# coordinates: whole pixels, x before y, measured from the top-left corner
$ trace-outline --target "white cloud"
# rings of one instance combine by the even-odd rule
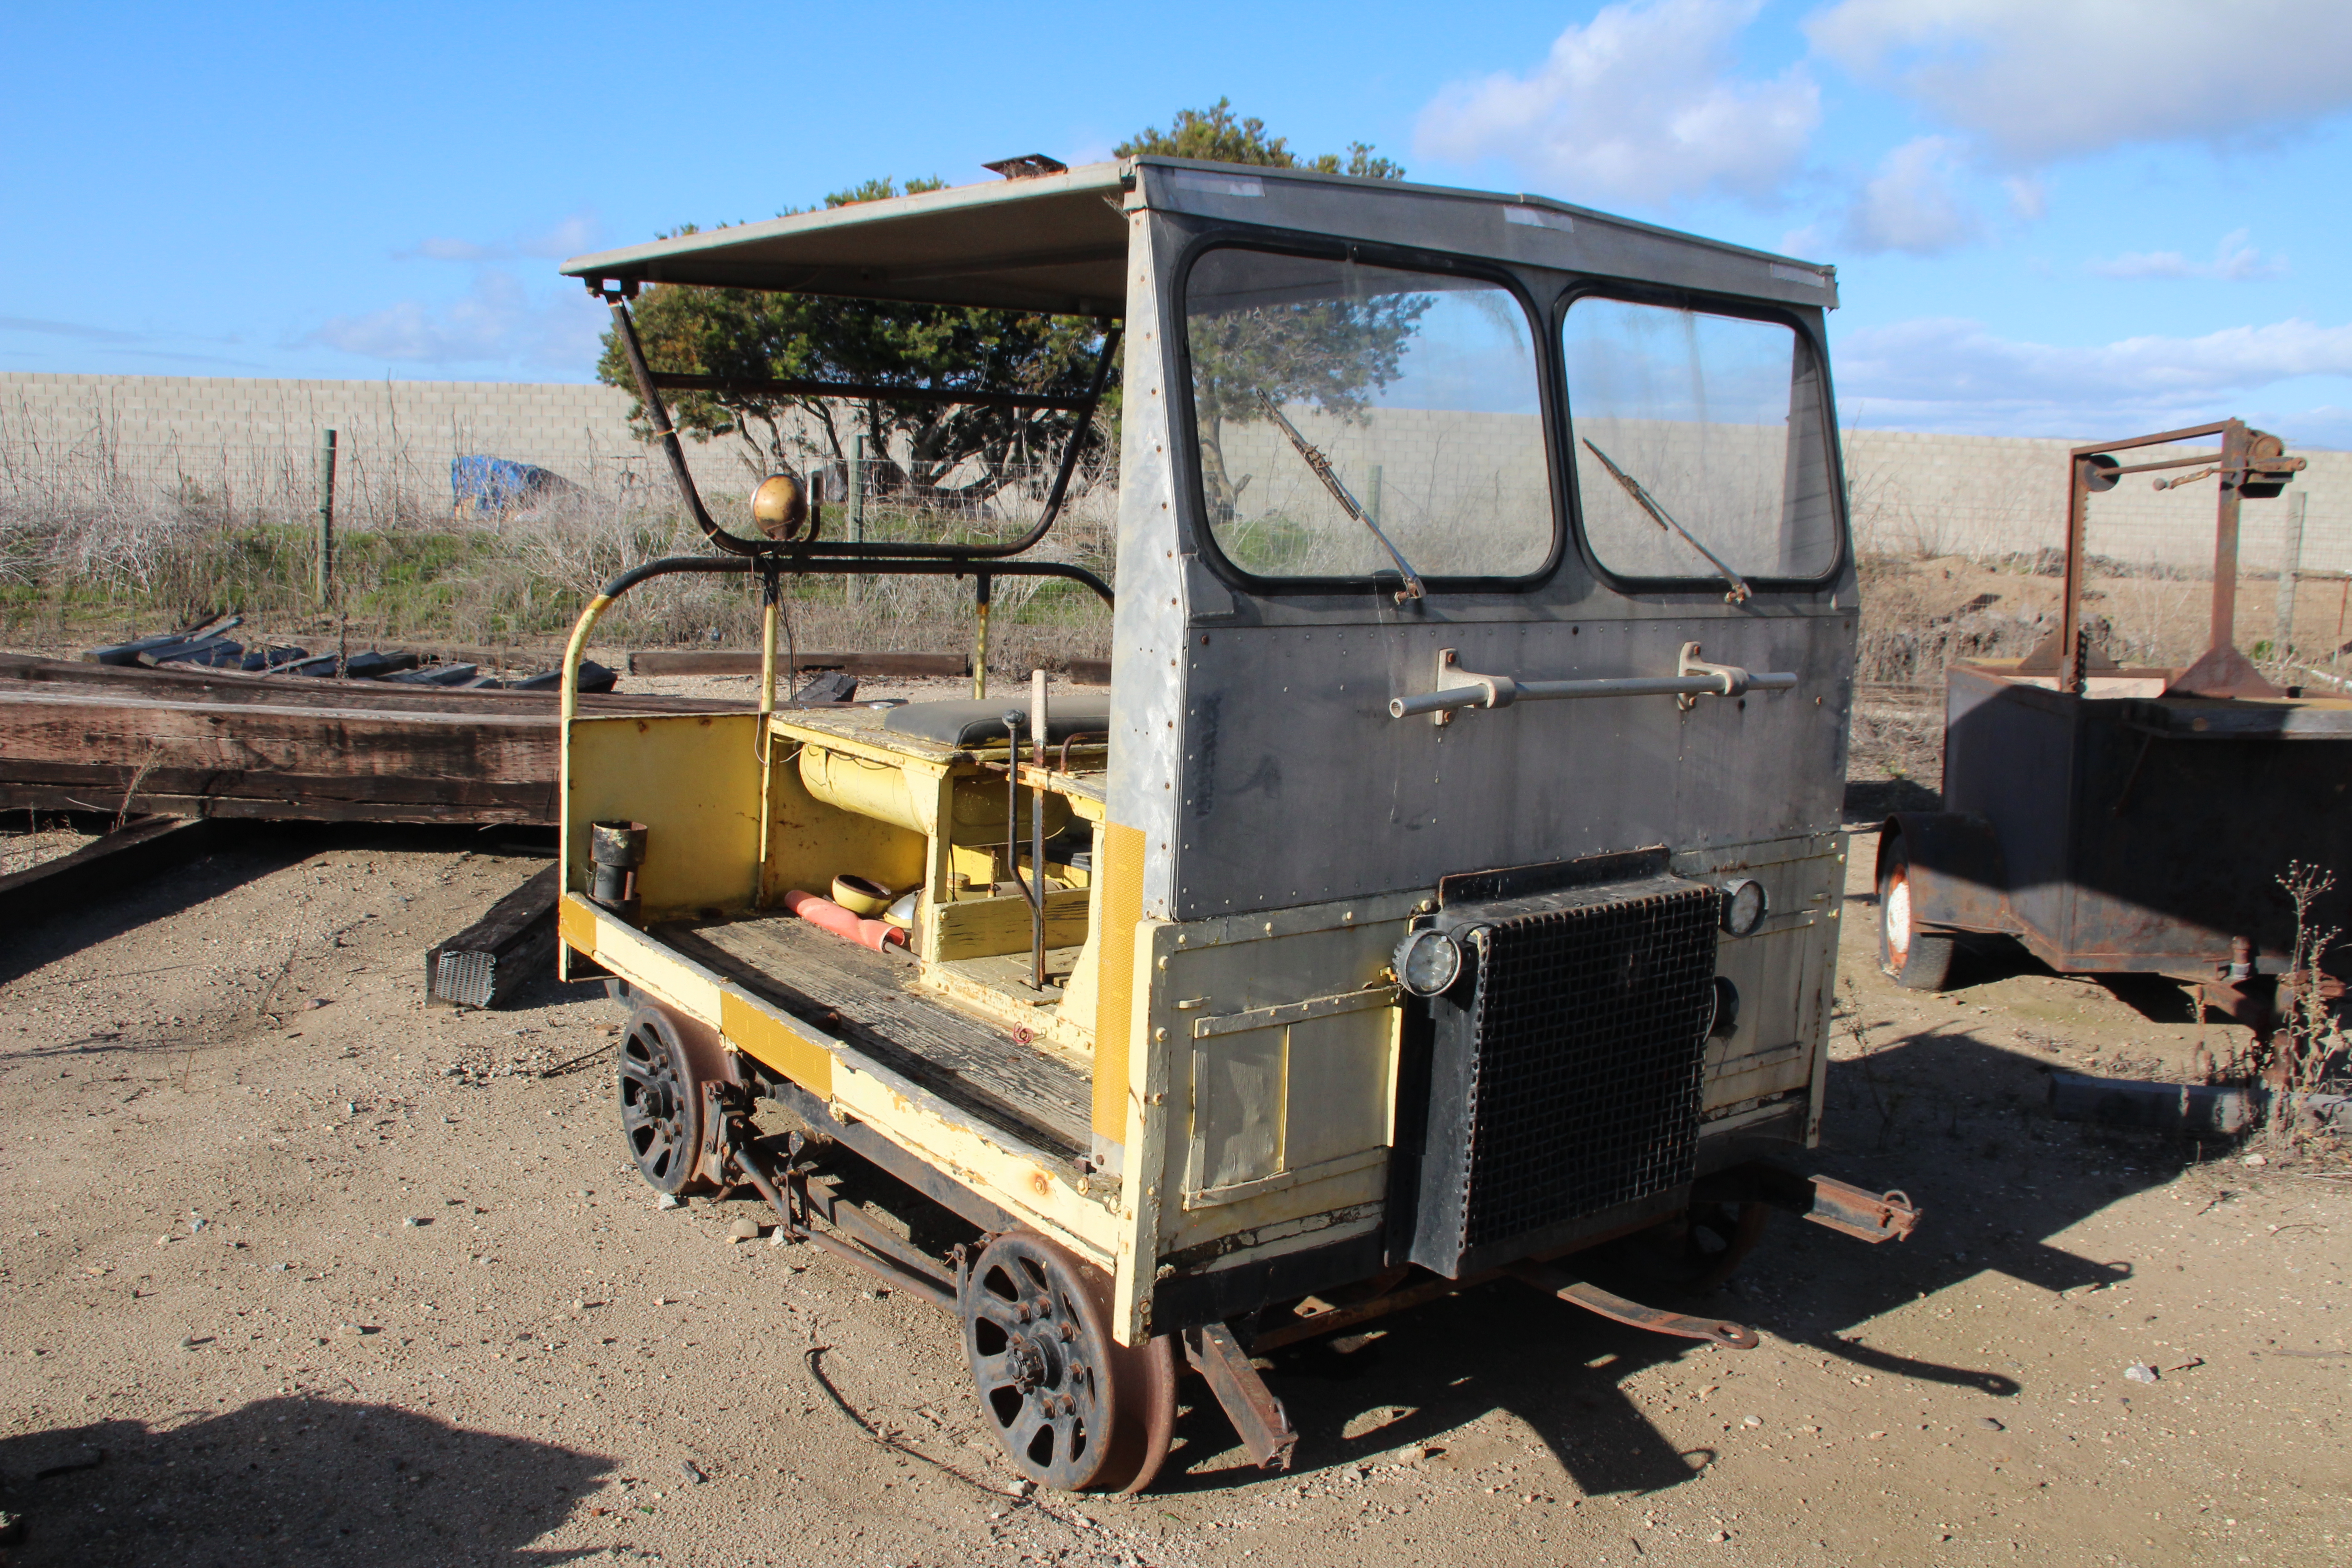
[[[1976,321],[1925,319],[1853,331],[1842,341],[1837,357],[1841,400],[1847,413],[1874,426],[2020,435],[2097,435],[2220,416],[2256,391],[2302,377],[2352,377],[2352,326],[2325,327],[2301,320],[2231,328],[2194,338],[2140,336],[2102,345],[2060,346],[1999,338]]]
[[[2009,159],[2029,164],[2131,143],[2189,141],[2225,143],[2277,132],[2352,107],[2352,6],[2340,0],[1834,0],[1803,24],[1815,48],[1859,75],[1894,85],[1955,127],[1975,132]]]
[[[1802,158],[1820,117],[1818,88],[1799,66],[1768,80],[1731,75],[1733,45],[1760,7],[1761,0],[1630,0],[1602,7],[1588,25],[1569,26],[1555,41],[1547,58],[1525,76],[1507,72],[1448,86],[1422,110],[1414,143],[1419,156],[1466,163],[1498,158],[1559,195],[1571,199],[1659,205],[1713,191],[1762,201],[1774,195]]]
[[[411,249],[394,253],[398,258],[468,262],[479,262],[523,258],[566,259],[593,247],[601,228],[594,214],[584,212],[567,216],[547,229],[484,243],[450,237],[429,237]]]
[[[1891,151],[1882,161],[1876,174],[1865,183],[1845,216],[1842,240],[1848,248],[1865,254],[1897,251],[1922,256],[1940,254],[1976,238],[1982,229],[1978,216],[1953,189],[1958,169],[1958,144],[1942,136],[1918,138]]]
[[[2017,176],[2005,179],[2003,184],[2009,195],[2011,215],[2024,222],[2037,222],[2046,216],[2048,208],[2047,190],[2042,180],[2027,176]]]
[[[2211,263],[2190,262],[2179,252],[2125,253],[2110,259],[2094,259],[2085,265],[2093,275],[2113,279],[2206,279],[2240,281],[2282,277],[2289,270],[2284,258],[2264,256],[2250,243],[2250,231],[2242,227],[2221,237]]]
[[[310,333],[308,341],[373,360],[430,364],[499,364],[564,369],[576,375],[593,371],[605,314],[593,302],[566,289],[550,302],[534,302],[520,280],[502,270],[484,268],[464,298],[434,306],[408,300],[364,314],[334,318]]]

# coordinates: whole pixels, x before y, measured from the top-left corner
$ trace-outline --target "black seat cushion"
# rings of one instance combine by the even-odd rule
[[[957,746],[981,745],[1006,739],[1005,715],[1009,710],[1027,714],[1027,692],[1017,690],[1006,698],[911,702],[889,710],[885,719],[885,730]],[[1106,735],[1109,727],[1109,697],[1108,692],[1084,694],[1054,694],[1047,702],[1046,740],[1056,743],[1074,735]]]

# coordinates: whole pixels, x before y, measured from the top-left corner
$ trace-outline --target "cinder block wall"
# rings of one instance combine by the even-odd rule
[[[340,472],[351,496],[401,490],[429,502],[448,496],[448,459],[477,453],[535,463],[600,492],[634,483],[665,483],[663,459],[629,435],[626,394],[597,384],[115,376],[0,372],[0,486],[68,491],[111,478],[173,490],[188,484],[299,499],[312,491],[311,459],[321,429],[338,430]],[[1865,549],[1906,553],[1991,556],[2058,545],[2063,540],[2066,441],[1847,429],[1843,439],[1856,528]],[[2210,563],[2214,489],[2210,479],[2163,494],[2137,476],[2092,500],[2091,548],[2124,561],[2195,567]],[[2309,468],[2279,500],[2245,504],[2242,556],[2250,569],[2276,569],[2294,496],[2305,496],[2304,567],[2352,572],[2352,452],[2313,451]],[[1448,475],[1511,468],[1527,449],[1511,416],[1389,409],[1376,413],[1381,447],[1399,456],[1425,452]],[[744,493],[757,468],[740,441],[686,444],[698,483],[714,497]],[[1280,472],[1285,459],[1263,425],[1237,428],[1227,444],[1234,471]],[[1327,442],[1343,470],[1365,444],[1368,428],[1303,419],[1309,438]]]

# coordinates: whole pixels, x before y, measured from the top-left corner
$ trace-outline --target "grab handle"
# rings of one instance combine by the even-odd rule
[[[1388,710],[1392,720],[1429,713],[1439,725],[1449,723],[1454,710],[1475,708],[1497,709],[1526,701],[1593,698],[1672,695],[1686,711],[1700,696],[1739,697],[1748,692],[1793,689],[1799,678],[1789,672],[1751,672],[1739,667],[1709,663],[1700,658],[1700,644],[1685,643],[1675,676],[1601,678],[1580,679],[1534,680],[1471,672],[1459,668],[1454,648],[1439,650],[1435,689],[1414,697],[1391,699]]]

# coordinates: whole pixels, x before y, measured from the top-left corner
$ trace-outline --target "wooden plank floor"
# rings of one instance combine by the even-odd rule
[[[1034,1047],[1016,1043],[1009,1032],[913,993],[917,966],[910,956],[872,952],[787,915],[659,926],[654,934],[679,951],[866,1051],[881,1064],[987,1123],[1067,1161],[1087,1151],[1091,1138],[1091,1085],[1079,1070]]]

